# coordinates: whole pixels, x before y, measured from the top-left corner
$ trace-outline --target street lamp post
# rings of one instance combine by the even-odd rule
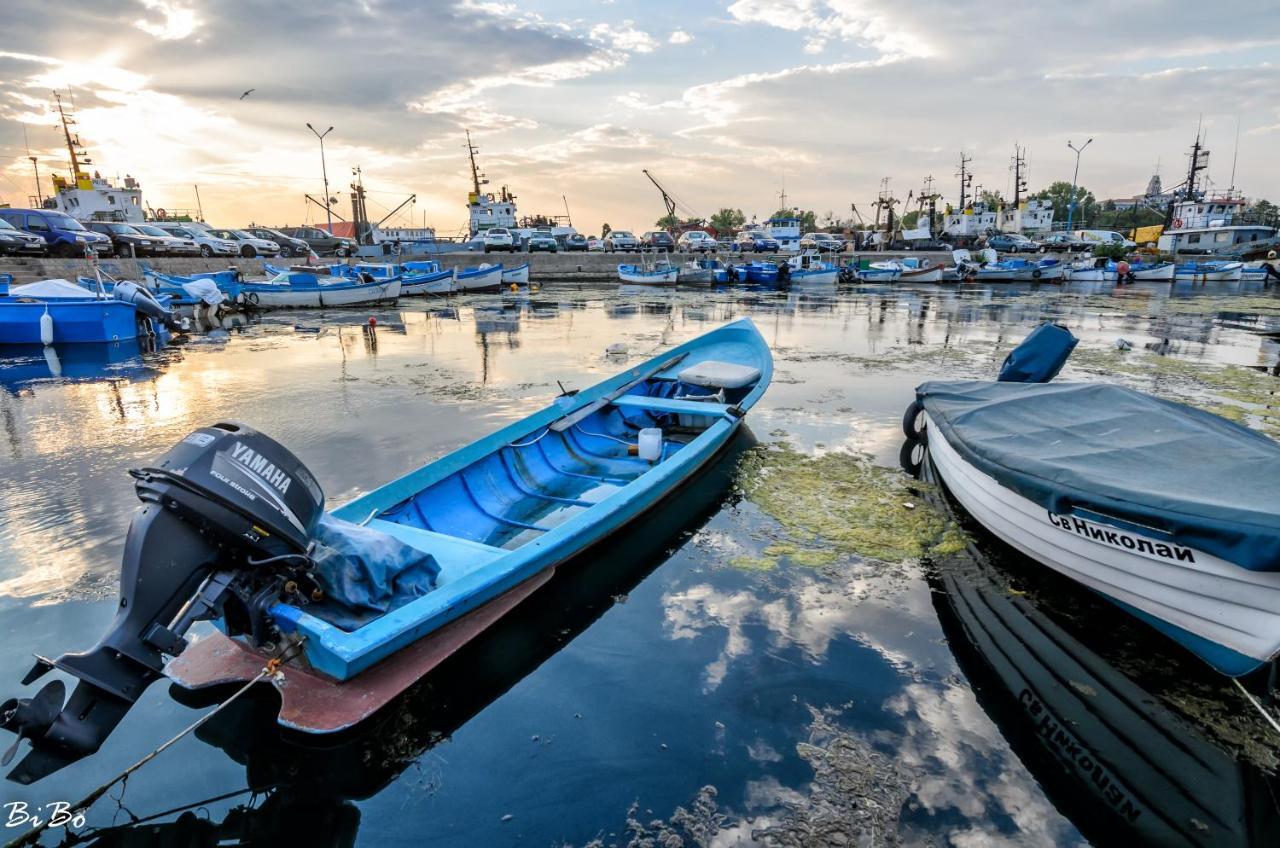
[[[1070,197],[1069,196],[1067,230],[1068,234],[1072,229],[1073,217],[1075,205],[1075,198],[1080,160],[1080,156],[1084,150],[1092,142],[1092,138],[1089,138],[1082,147],[1076,148],[1070,140],[1067,146],[1076,153],[1076,161]]]
[[[309,123],[305,124],[316,136],[319,140],[322,160],[322,172],[324,183],[324,197],[327,216],[328,229],[331,236],[333,235],[332,224],[331,204],[327,176],[327,169],[325,161],[324,148],[323,140],[326,135],[334,129],[331,125],[323,134],[319,132]]]

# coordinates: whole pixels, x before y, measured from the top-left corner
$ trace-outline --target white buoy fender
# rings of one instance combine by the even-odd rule
[[[40,339],[42,344],[47,346],[53,344],[54,334],[54,324],[52,316],[47,311],[41,316],[39,324],[40,328]]]

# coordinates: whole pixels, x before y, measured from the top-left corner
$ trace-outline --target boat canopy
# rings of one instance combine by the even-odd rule
[[[1114,385],[1095,383],[1010,383],[963,381],[922,383],[916,390],[934,428],[971,465],[1057,516],[1071,516],[1202,551],[1256,572],[1280,570],[1280,444],[1262,434],[1213,414]],[[1122,534],[1116,538],[1127,547],[1135,540]]]

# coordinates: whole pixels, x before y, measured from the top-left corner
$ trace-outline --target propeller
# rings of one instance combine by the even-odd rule
[[[23,739],[41,736],[46,732],[61,712],[66,693],[64,683],[60,680],[53,680],[40,689],[33,698],[11,699],[0,705],[0,726],[16,733],[17,738],[0,759],[0,766],[7,766],[14,758]]]

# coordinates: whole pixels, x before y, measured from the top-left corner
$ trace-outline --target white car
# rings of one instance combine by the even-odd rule
[[[640,248],[640,242],[630,231],[612,230],[604,239],[604,249],[608,252],[631,251],[638,251]]]
[[[491,227],[482,234],[484,253],[496,251],[514,252],[517,248],[514,236],[511,231],[503,227]]]
[[[677,249],[686,252],[693,252],[698,251],[702,252],[719,250],[719,244],[711,235],[703,231],[691,230],[681,234],[677,242]]]
[[[605,249],[604,239],[592,236],[587,238],[587,250],[590,252],[603,252]]]
[[[257,256],[276,257],[280,252],[280,245],[273,241],[258,238],[243,230],[223,229],[211,229],[209,235],[237,243],[239,255],[248,258]]]
[[[155,226],[178,238],[189,239],[195,242],[199,247],[200,254],[205,257],[220,256],[236,256],[240,254],[241,246],[239,242],[213,236],[206,225],[193,222],[173,222],[161,221],[153,223]]]

